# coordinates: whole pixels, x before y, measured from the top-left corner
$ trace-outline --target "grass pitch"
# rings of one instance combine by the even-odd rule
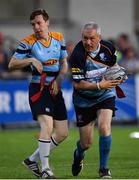
[[[36,149],[37,145],[37,141],[34,136],[40,131],[38,130],[8,130],[0,132],[0,179],[35,179],[35,177],[20,163]],[[112,138],[113,136],[112,146],[109,163],[109,166],[112,172],[113,179],[139,179],[139,139],[131,139],[129,136],[130,132],[139,131],[139,127],[112,127]],[[55,176],[59,179],[75,179],[75,178],[71,175],[71,166],[73,158],[73,153],[78,136],[78,129],[70,129],[69,136],[60,146],[51,153],[50,160],[50,165],[54,172]],[[95,129],[95,135],[93,147],[88,150],[86,154],[84,164],[84,168],[80,175],[76,179],[96,179],[98,178],[99,156],[98,155],[98,136],[97,129]]]

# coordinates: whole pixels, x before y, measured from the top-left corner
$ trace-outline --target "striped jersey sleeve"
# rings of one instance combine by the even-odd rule
[[[36,40],[34,35],[31,35],[27,37],[20,42],[18,48],[17,47],[16,51],[13,56],[14,57],[18,59],[23,59],[27,57],[30,57],[32,45],[34,44]]]
[[[63,33],[57,32],[51,32],[51,34],[52,38],[53,38],[59,41],[61,47],[60,50],[60,59],[64,58],[68,56],[66,49],[65,40],[62,34]]]
[[[70,66],[72,75],[72,79],[77,82],[78,82],[85,79],[85,65],[84,67],[85,63],[84,65],[85,61],[84,58],[85,54],[84,53],[84,49],[82,49],[82,47],[80,43],[74,48],[74,49],[69,61],[70,61]]]

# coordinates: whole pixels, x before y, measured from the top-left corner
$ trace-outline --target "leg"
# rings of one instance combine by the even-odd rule
[[[39,141],[38,139],[39,143],[39,152],[42,168],[42,176],[40,177],[44,178],[48,178],[53,177],[54,179],[53,173],[50,169],[49,164],[50,145],[51,140],[51,136],[53,129],[53,120],[51,116],[45,115],[39,115],[38,117],[38,121],[40,125],[41,130],[40,132]]]
[[[83,167],[83,160],[85,155],[85,151],[89,148],[90,148],[90,147],[92,143],[92,136],[94,128],[94,122],[91,122],[85,126],[79,128],[80,139],[77,143],[77,147],[74,152],[74,161],[72,167],[72,172],[73,176],[77,176],[81,171]]]
[[[54,122],[53,127],[54,125],[54,134],[51,136],[50,151],[52,150],[61,142],[68,136],[68,124],[66,118],[67,118],[66,113],[66,109],[63,98],[61,100],[61,94],[62,96],[61,92],[57,97],[58,99],[59,100],[55,102],[56,108],[55,106],[54,114],[55,120],[52,122]],[[34,161],[37,162],[40,157],[39,156],[39,147],[29,158],[30,161]],[[40,105],[39,103],[38,108]],[[45,98],[48,99],[50,98]],[[58,119],[60,120],[57,120]]]
[[[95,122],[93,122],[95,121],[91,122],[85,126],[79,128],[80,140],[80,144],[82,149],[86,150],[90,148],[92,144],[92,137],[94,130],[94,126]]]
[[[50,150],[51,151],[58,146],[58,144],[62,142],[63,140],[67,138],[68,134],[68,127],[67,120],[60,121],[58,120],[54,120],[54,132],[51,137]],[[39,148],[37,148],[35,152],[29,157],[29,160],[32,161],[38,162],[39,158],[40,160],[39,153]]]
[[[59,120],[61,121],[57,120],[54,120],[54,132],[51,137],[51,143],[50,150],[53,150],[56,146],[67,138],[68,134],[68,125],[67,120]]]
[[[100,109],[98,112],[98,120],[99,136],[100,134],[99,141],[99,147],[100,163],[100,168],[99,173],[100,171],[100,177],[104,176],[108,178],[112,177],[111,176],[110,171],[108,169],[108,162],[109,156],[111,145],[112,138],[111,135],[111,124],[112,114],[112,110],[108,109]]]
[[[62,92],[60,91],[57,96],[57,99],[55,100],[54,115],[54,131],[52,137],[52,141],[58,145],[60,143],[66,138],[67,138],[68,134],[68,129],[67,114],[66,105],[65,107],[64,99],[62,95]],[[53,148],[52,146],[51,148]]]
[[[33,174],[37,176],[38,177],[42,176],[37,163],[36,163],[39,158],[41,159],[42,167],[42,171],[49,169],[49,163],[48,161],[50,149],[50,138],[52,133],[53,127],[53,121],[52,117],[45,115],[39,115],[38,117],[38,121],[40,125],[41,129],[39,137],[39,148],[28,158],[23,161],[23,164],[33,172]],[[50,173],[51,175],[53,174],[51,173]]]

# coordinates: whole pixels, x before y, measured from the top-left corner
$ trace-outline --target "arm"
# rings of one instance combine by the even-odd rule
[[[58,86],[59,87],[61,87],[62,80],[65,78],[66,74],[68,71],[68,67],[67,58],[62,58],[64,59],[60,59],[60,69],[59,74],[56,79]]]
[[[23,40],[21,41],[16,50],[14,54],[9,63],[8,68],[11,69],[11,70],[24,68],[24,67],[32,65],[37,69],[40,74],[42,71],[43,65],[42,67],[41,61],[40,63],[37,59],[33,58],[29,58],[31,53],[32,43],[30,43],[30,40],[32,40],[32,36],[29,36],[27,37]]]
[[[23,68],[29,65],[31,65],[32,61],[32,59],[31,58],[25,59],[23,60],[25,61],[17,59],[13,57],[12,57],[9,63],[8,68],[11,70]]]
[[[53,84],[53,86],[51,92],[53,95],[59,94],[58,93],[61,88],[61,85],[62,81],[65,77],[68,70],[67,58],[62,58],[64,59],[60,59],[60,69],[59,74]]]
[[[12,57],[9,63],[8,68],[12,70],[16,69],[20,69],[30,65],[32,65],[37,69],[39,73],[42,73],[43,68],[42,63],[37,60],[38,59],[32,58],[18,59],[17,59],[14,57]]]
[[[99,89],[97,90],[105,89],[109,89],[113,88],[118,85],[119,85],[120,81],[118,80],[107,80],[103,79],[98,83],[94,83],[88,82],[84,80],[79,81],[81,82],[75,82],[74,80],[73,84],[74,88],[80,90],[80,89],[85,90],[92,90]]]

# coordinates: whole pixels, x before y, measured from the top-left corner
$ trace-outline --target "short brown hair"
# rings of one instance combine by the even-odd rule
[[[47,21],[49,18],[49,16],[47,12],[43,9],[36,9],[38,10],[34,10],[31,14],[30,17],[30,21],[34,19],[36,17],[34,16],[41,15],[42,15],[44,20]]]

